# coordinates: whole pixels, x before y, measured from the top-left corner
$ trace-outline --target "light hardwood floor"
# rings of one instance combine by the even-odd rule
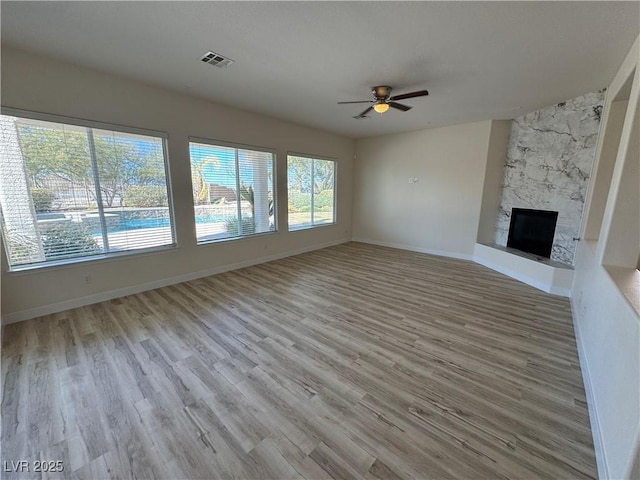
[[[539,291],[473,263],[356,243],[351,243],[7,326],[3,336],[2,460],[8,461],[59,460],[64,463],[65,471],[45,478],[309,478],[425,479],[592,478],[596,476],[593,445],[568,301]],[[34,478],[40,475],[4,473],[5,478]]]

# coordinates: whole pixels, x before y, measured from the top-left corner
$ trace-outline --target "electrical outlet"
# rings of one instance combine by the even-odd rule
[[[90,275],[86,275],[85,274],[84,279],[85,284],[90,284],[92,281],[92,279]]]

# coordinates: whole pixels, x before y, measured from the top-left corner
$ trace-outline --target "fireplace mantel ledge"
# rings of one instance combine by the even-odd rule
[[[496,245],[476,243],[473,258],[475,262],[523,282],[548,293],[569,297],[573,280],[574,271],[572,266],[508,248]]]

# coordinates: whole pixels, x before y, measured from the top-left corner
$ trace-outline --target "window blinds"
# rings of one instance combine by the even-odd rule
[[[5,115],[0,115],[0,206],[4,240],[11,268],[46,265],[88,257],[171,245],[175,244],[166,173],[164,139],[160,137]]]
[[[191,141],[190,146],[190,155],[197,241],[201,243],[234,238],[275,231],[274,180],[274,153],[265,151]]]

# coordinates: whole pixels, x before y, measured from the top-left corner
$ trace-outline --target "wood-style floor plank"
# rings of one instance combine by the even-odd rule
[[[31,473],[4,472],[3,478],[176,478],[265,479],[269,478],[344,479],[467,479],[596,478],[596,469],[588,415],[568,300],[541,292],[473,263],[357,243],[350,243],[11,325],[4,328],[2,351],[2,462],[49,460],[62,460],[65,472]]]

